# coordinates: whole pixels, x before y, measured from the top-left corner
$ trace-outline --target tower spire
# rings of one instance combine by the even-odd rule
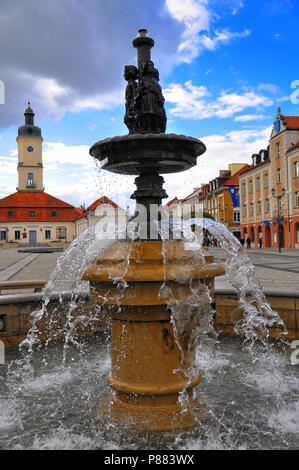
[[[25,125],[34,125],[34,117],[35,115],[30,105],[30,99],[28,102],[28,106],[25,111],[24,113],[25,119]]]

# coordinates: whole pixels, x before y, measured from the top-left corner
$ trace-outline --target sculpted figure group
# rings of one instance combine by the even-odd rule
[[[129,130],[129,134],[143,133],[165,133],[167,120],[164,105],[164,99],[159,81],[159,72],[154,66],[153,62],[149,60],[143,64],[140,71],[133,65],[126,65],[124,71],[124,77],[128,82],[125,93],[126,103],[126,112],[124,121]]]

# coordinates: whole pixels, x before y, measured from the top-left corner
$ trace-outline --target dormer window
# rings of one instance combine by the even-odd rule
[[[57,217],[57,211],[51,211],[51,217]]]

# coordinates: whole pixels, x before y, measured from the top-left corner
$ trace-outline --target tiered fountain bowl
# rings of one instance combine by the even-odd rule
[[[138,207],[144,206],[146,214],[144,224],[148,230],[142,236],[115,241],[105,253],[91,266],[86,269],[83,279],[90,281],[91,301],[106,305],[105,309],[111,320],[111,372],[107,378],[112,390],[111,398],[99,405],[100,413],[123,424],[131,423],[149,430],[172,430],[195,426],[202,410],[193,392],[200,379],[200,373],[192,373],[196,354],[188,339],[196,326],[195,316],[191,318],[185,330],[178,333],[172,314],[172,307],[192,303],[193,297],[204,288],[208,288],[212,299],[214,288],[214,278],[224,274],[224,268],[213,260],[213,256],[194,257],[193,252],[185,249],[184,242],[170,236],[168,240],[151,237],[150,207],[154,204],[160,206],[162,199],[168,197],[163,187],[164,181],[160,174],[181,172],[195,166],[197,157],[207,150],[201,140],[181,135],[165,134],[166,116],[162,91],[158,83],[159,75],[150,58],[150,51],[155,42],[147,36],[147,31],[142,29],[132,43],[138,50],[138,66],[125,66],[125,77],[128,81],[126,92],[126,109],[125,122],[129,129],[129,135],[108,138],[95,143],[90,150],[90,154],[100,161],[103,169],[120,174],[138,175],[135,181],[137,189],[131,197],[136,200],[137,209],[133,219],[138,217]],[[183,395],[189,399],[183,404],[179,398]],[[206,309],[210,308],[208,299]]]

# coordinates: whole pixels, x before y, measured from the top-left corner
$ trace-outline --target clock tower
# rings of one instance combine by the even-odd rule
[[[25,118],[25,124],[19,127],[17,140],[18,144],[18,185],[17,190],[20,192],[44,192],[43,179],[42,148],[42,143],[43,139],[41,135],[41,129],[34,125],[34,113],[30,106],[30,101],[24,114]]]

